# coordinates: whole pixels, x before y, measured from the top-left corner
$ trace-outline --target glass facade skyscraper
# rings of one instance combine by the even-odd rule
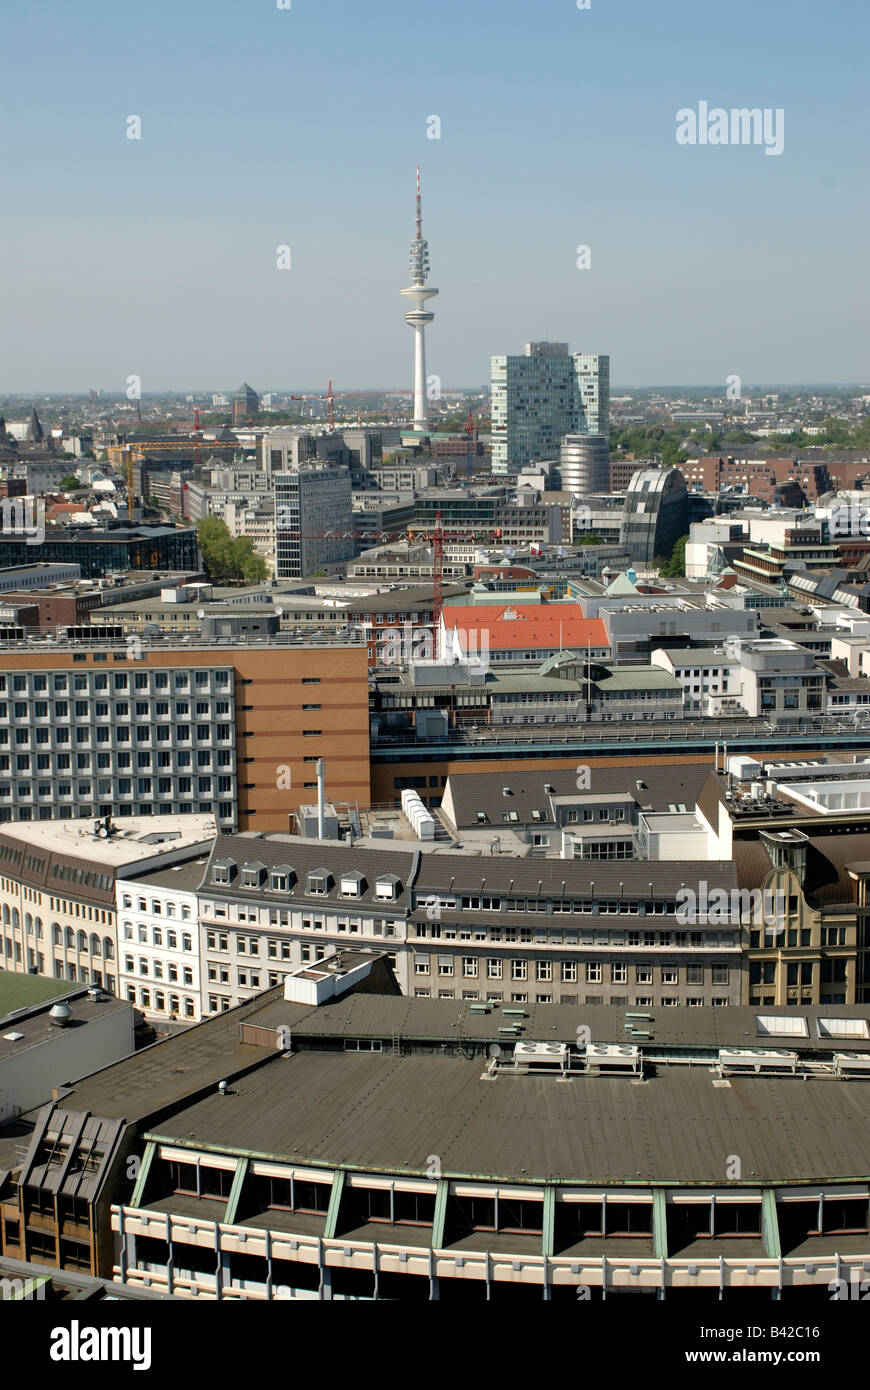
[[[609,435],[609,356],[570,353],[568,343],[527,343],[524,354],[492,357],[491,381],[492,395],[492,473],[513,473],[526,464],[557,458],[563,437],[567,434]]]

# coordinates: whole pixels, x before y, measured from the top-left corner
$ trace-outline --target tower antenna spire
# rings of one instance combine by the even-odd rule
[[[429,428],[426,386],[425,327],[434,320],[434,314],[425,308],[425,302],[438,294],[438,290],[427,285],[429,270],[428,244],[422,234],[421,170],[417,165],[416,174],[416,234],[410,250],[411,285],[401,291],[402,295],[411,301],[412,307],[405,315],[405,321],[414,331],[414,409],[413,430],[425,434]]]

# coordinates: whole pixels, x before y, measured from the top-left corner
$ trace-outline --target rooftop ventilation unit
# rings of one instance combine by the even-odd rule
[[[49,1012],[49,1018],[52,1025],[61,1028],[67,1026],[72,1016],[72,1011],[69,1005],[63,1002],[59,1002],[53,1006]]]
[[[564,1074],[568,1067],[568,1049],[566,1044],[524,1042],[517,1042],[514,1048],[514,1064],[518,1067],[551,1072],[557,1070]]]
[[[765,1072],[795,1072],[797,1064],[797,1052],[775,1049],[719,1049],[719,1066],[722,1071],[742,1072],[759,1074]]]
[[[835,1053],[833,1059],[835,1075],[846,1076],[853,1075],[870,1076],[870,1055],[857,1053]]]
[[[641,1057],[638,1047],[630,1044],[604,1044],[600,1045],[586,1044],[586,1057],[587,1069],[600,1071],[638,1073],[641,1069]]]

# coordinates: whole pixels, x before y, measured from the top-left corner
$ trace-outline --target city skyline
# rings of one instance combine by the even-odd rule
[[[867,16],[849,0],[829,6],[821,32],[807,2],[789,9],[789,26],[739,0],[711,46],[708,21],[685,0],[660,8],[550,3],[533,15],[518,3],[485,3],[470,13],[454,0],[439,6],[438,22],[385,0],[372,12],[344,3],[247,13],[229,53],[217,39],[235,13],[226,3],[189,5],[182,16],[158,0],[141,27],[118,31],[116,11],[95,0],[85,27],[77,14],[60,11],[49,29],[25,11],[9,19],[8,51],[40,53],[40,101],[33,103],[23,67],[8,73],[6,104],[30,117],[6,159],[8,185],[22,207],[57,207],[58,216],[9,218],[2,294],[10,332],[0,358],[0,383],[6,391],[83,391],[140,375],[144,393],[245,375],[259,384],[339,381],[352,389],[408,383],[412,357],[393,298],[406,244],[408,169],[422,164],[442,301],[429,346],[429,370],[444,382],[484,383],[491,354],[545,338],[593,343],[615,363],[619,381],[656,385],[724,380],[861,382],[864,364],[860,218],[867,199],[843,135],[861,121],[860,35]],[[676,117],[705,106],[784,113],[782,149],[723,147],[682,144]],[[426,43],[427,69],[406,68],[404,54],[413,42]],[[72,63],[80,77],[72,105],[63,75]],[[332,45],[331,21],[342,25],[343,47]],[[231,81],[233,101],[218,96]]]

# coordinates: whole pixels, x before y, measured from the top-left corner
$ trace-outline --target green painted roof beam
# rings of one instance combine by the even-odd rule
[[[345,1181],[345,1173],[343,1169],[337,1169],[334,1174],[323,1236],[324,1239],[335,1239],[339,1212]]]
[[[775,1190],[767,1188],[762,1191],[762,1237],[766,1254],[770,1258],[781,1258],[781,1248]]]
[[[556,1190],[552,1185],[544,1188],[542,1222],[542,1255],[546,1257],[552,1257],[554,1253],[555,1223]]]
[[[224,1216],[224,1223],[229,1224],[235,1224],[243,1185],[249,1166],[249,1160],[243,1157],[238,1160]]]
[[[668,1257],[667,1218],[667,1211],[665,1191],[656,1187],[653,1191],[653,1236],[654,1254],[656,1258],[664,1259]]]
[[[446,1211],[449,1185],[447,1179],[438,1179],[436,1190],[435,1202],[431,1240],[431,1248],[436,1249],[443,1249],[446,1221]]]
[[[136,1182],[130,1202],[131,1207],[136,1208],[141,1207],[144,1200],[145,1190],[151,1166],[157,1151],[157,1144],[150,1140],[146,1145],[144,1154],[140,1165]]]

